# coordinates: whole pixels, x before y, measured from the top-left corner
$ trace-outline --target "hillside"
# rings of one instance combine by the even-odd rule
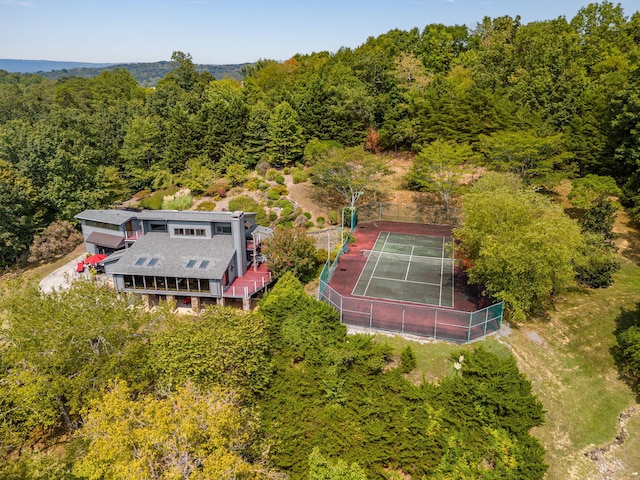
[[[51,80],[55,80],[65,77],[93,78],[105,71],[109,71],[119,68],[127,70],[142,87],[154,87],[158,81],[167,75],[173,68],[171,62],[165,61],[146,63],[109,64],[71,62],[16,60],[0,59],[0,69],[8,72],[27,73],[36,73],[40,76]],[[229,65],[197,65],[199,72],[209,72],[217,79],[234,78],[239,80],[243,78],[242,69],[252,64],[249,63]]]

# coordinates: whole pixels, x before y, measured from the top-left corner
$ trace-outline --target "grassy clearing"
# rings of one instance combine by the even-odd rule
[[[534,431],[547,449],[547,461],[550,465],[548,479],[597,478],[595,464],[583,455],[586,450],[612,442],[616,434],[618,414],[636,401],[629,387],[620,380],[609,349],[615,344],[616,319],[623,310],[634,309],[640,292],[640,267],[627,259],[617,276],[615,286],[604,290],[575,290],[560,301],[548,321],[536,321],[513,330],[506,340],[512,347],[521,369],[533,383],[534,390],[543,402],[547,411],[545,424]]]
[[[408,374],[408,378],[415,383],[419,383],[424,380],[436,383],[442,378],[453,371],[452,355],[457,355],[461,352],[471,351],[475,346],[480,346],[499,355],[509,355],[509,348],[492,337],[483,340],[470,345],[457,345],[440,341],[414,341],[395,335],[376,335],[374,340],[382,344],[385,343],[391,347],[393,354],[399,356],[402,350],[409,344],[412,348],[416,357],[416,368]]]

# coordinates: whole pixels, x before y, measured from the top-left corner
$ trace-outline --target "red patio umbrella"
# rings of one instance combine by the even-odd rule
[[[100,263],[109,256],[105,254],[94,254],[84,259],[84,264],[87,265],[95,265]]]

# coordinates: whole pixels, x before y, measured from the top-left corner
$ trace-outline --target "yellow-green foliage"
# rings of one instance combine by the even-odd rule
[[[92,403],[84,426],[77,436],[88,442],[86,452],[75,465],[74,474],[93,479],[110,478],[116,480],[128,480],[132,478],[149,478],[166,479],[183,478],[186,471],[190,479],[230,478],[231,472],[241,478],[248,478],[255,469],[240,456],[255,434],[233,396],[219,389],[213,389],[201,394],[193,385],[188,383],[166,397],[152,395],[134,396],[132,390],[123,382],[119,382],[99,400]]]

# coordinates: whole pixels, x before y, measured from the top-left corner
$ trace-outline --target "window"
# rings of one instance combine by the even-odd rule
[[[206,235],[206,231],[205,229],[183,228],[174,228],[174,235],[179,236],[204,236]]]
[[[192,292],[198,292],[200,291],[198,279],[190,278],[188,278],[187,281],[188,286],[188,290]]]
[[[156,232],[156,231],[161,232],[166,232],[167,230],[167,226],[164,224],[150,223],[150,230]]]
[[[119,225],[110,224],[103,222],[99,222],[88,220],[86,222],[85,220],[85,225],[93,227],[112,230],[119,231],[120,229]]]
[[[186,265],[186,268],[193,268],[197,262],[198,261],[192,259],[191,261],[190,259]]]
[[[216,224],[216,233],[219,234],[230,234],[232,233],[231,224],[229,223],[224,223],[220,224]]]
[[[210,262],[209,260],[203,260],[200,264],[199,268],[202,269],[206,269],[208,266]]]
[[[155,257],[149,261],[148,266],[151,267],[155,266],[159,260],[159,258]]]
[[[148,259],[145,257],[141,257],[137,259],[135,263],[136,266],[140,266],[145,263],[145,261]]]

